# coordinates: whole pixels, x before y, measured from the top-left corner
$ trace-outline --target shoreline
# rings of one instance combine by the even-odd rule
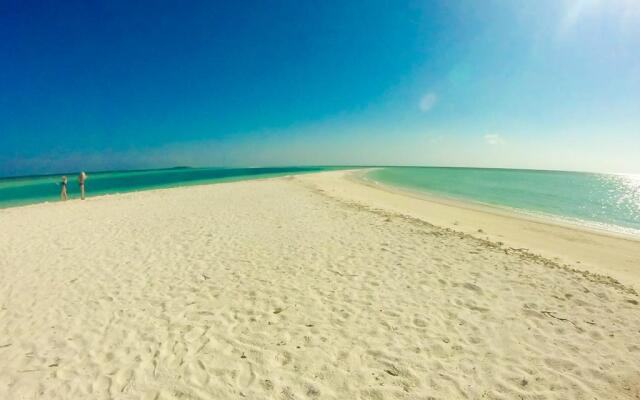
[[[616,229],[609,229],[598,226],[607,224],[556,215],[553,214],[488,203],[460,197],[449,196],[443,194],[384,183],[364,176],[375,168],[359,170],[346,178],[370,187],[415,198],[450,206],[467,209],[546,224],[584,231],[598,235],[640,241],[640,230],[616,225],[606,225]]]
[[[89,196],[93,198],[102,196],[145,191],[214,184],[257,179],[261,179],[334,170],[333,167],[315,166],[292,166],[288,167],[257,167],[235,168],[184,168],[157,169],[134,171],[120,171],[102,172],[91,178],[87,187]],[[4,188],[0,179],[0,198],[6,195],[6,199],[0,200],[0,210],[39,204],[59,202],[59,182],[54,179],[36,177],[22,185],[10,184]],[[2,190],[17,190],[34,186],[39,193],[26,196],[23,193],[21,198],[11,198],[11,193],[7,194]],[[77,185],[72,183],[69,187],[68,193],[70,200],[78,198],[79,194],[76,189]],[[185,172],[192,175],[179,178],[173,177],[169,174],[184,174]],[[144,183],[137,180],[140,176],[152,177]],[[44,186],[46,186],[46,192],[42,191]]]
[[[535,216],[502,207],[434,195],[410,190],[380,183],[363,176],[371,169],[359,169],[361,170],[324,172],[320,174],[333,174],[353,186],[346,185],[340,193],[334,191],[334,194],[364,203],[368,201],[378,207],[409,215],[435,225],[457,231],[516,249],[523,249],[538,254],[555,262],[559,262],[580,270],[610,277],[640,292],[640,239],[634,235],[607,231],[542,216]]]
[[[0,213],[7,210],[12,210],[30,207],[37,207],[43,205],[48,205],[61,204],[78,201],[93,201],[115,196],[123,196],[140,193],[195,187],[234,183],[238,182],[266,180],[308,174],[313,174],[321,172],[330,172],[328,171],[306,171],[282,175],[235,177],[222,178],[216,181],[202,182],[187,182],[169,186],[164,186],[135,189],[123,191],[117,191],[106,193],[91,194],[91,192],[87,192],[86,200],[81,200],[77,192],[72,192],[73,196],[66,201],[62,201],[58,199],[44,200],[30,203],[26,203],[4,206],[0,205]]]
[[[332,189],[342,186],[349,188],[341,194],[346,195],[347,199],[405,214],[437,226],[453,230],[515,249],[525,250],[576,269],[610,277],[636,291],[640,292],[640,260],[640,238],[630,234],[599,229],[570,222],[521,212],[515,209],[417,191],[378,182],[364,176],[376,167],[370,168],[295,173],[286,175],[259,177],[207,183],[198,183],[95,195],[82,201],[76,197],[65,202],[59,201],[43,202],[0,208],[0,214],[19,212],[24,209],[43,207],[58,207],[75,203],[91,203],[142,195],[160,193],[167,191],[180,190],[246,182],[297,178],[309,178],[321,187],[324,176],[333,178],[323,183],[333,185]]]

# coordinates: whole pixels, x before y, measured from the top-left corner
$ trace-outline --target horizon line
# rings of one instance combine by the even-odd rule
[[[302,164],[298,165],[282,164],[276,165],[224,166],[189,166],[181,165],[169,167],[147,168],[137,168],[106,170],[83,170],[89,174],[121,173],[188,169],[241,169],[264,168],[283,168],[308,167],[331,168],[436,168],[459,169],[500,170],[543,172],[553,172],[598,174],[621,175],[640,175],[639,173],[612,172],[577,170],[548,169],[540,168],[492,167],[457,166],[447,165],[423,165],[401,164]],[[50,177],[59,176],[71,176],[82,171],[72,171],[23,175],[0,175],[0,180],[13,180]]]

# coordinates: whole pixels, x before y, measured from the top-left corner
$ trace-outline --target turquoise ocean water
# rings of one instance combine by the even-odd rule
[[[597,228],[640,236],[640,175],[629,175],[526,170],[464,168],[408,167],[389,167],[374,170],[366,175],[369,179],[385,184],[421,192],[503,207],[527,213],[560,219]],[[282,167],[278,168],[181,168],[133,171],[102,172],[90,173],[86,185],[88,196],[161,188],[262,178],[322,171],[343,168],[335,167]],[[60,175],[0,179],[0,208],[58,200]],[[71,199],[79,197],[75,174],[69,174],[68,192]]]
[[[180,186],[241,180],[271,177],[336,169],[331,167],[283,167],[279,168],[180,168],[132,171],[102,172],[90,173],[86,183],[87,196]],[[61,175],[37,176],[0,179],[0,208],[36,203],[46,201],[57,201],[59,197],[59,184]],[[68,174],[68,194],[70,198],[79,198],[79,190],[76,179],[77,173]]]
[[[500,169],[413,167],[394,167],[374,170],[366,175],[369,179],[385,184],[422,192],[497,206],[505,207],[532,214],[550,217],[616,232],[640,235],[640,175],[607,174],[571,172]]]

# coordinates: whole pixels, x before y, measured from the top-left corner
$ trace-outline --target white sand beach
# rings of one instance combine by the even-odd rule
[[[640,254],[640,241],[519,217],[495,210],[442,200],[423,198],[357,181],[352,172],[337,171],[288,177],[140,192],[4,209],[0,215],[0,399],[586,399],[640,399]]]

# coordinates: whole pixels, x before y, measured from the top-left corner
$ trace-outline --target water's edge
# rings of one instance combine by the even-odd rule
[[[405,185],[381,181],[376,179],[372,176],[375,171],[382,169],[377,167],[355,171],[349,174],[350,178],[359,183],[389,192],[411,197],[426,201],[434,201],[448,206],[469,208],[481,212],[493,212],[505,216],[584,230],[595,233],[635,240],[640,240],[640,229],[632,228],[586,220],[537,211],[497,204],[484,202],[467,197],[449,195],[434,191],[430,191],[423,188],[410,187]]]
[[[275,167],[271,168],[234,168],[224,169],[220,168],[184,169],[169,169],[134,171],[121,171],[105,172],[90,174],[87,183],[87,196],[92,198],[104,196],[143,191],[243,181],[258,179],[266,179],[292,175],[344,169],[349,169],[349,167]],[[46,203],[59,203],[59,176],[38,176],[18,179],[12,178],[0,180],[0,210]],[[78,198],[77,185],[73,177],[69,177],[68,188],[70,192],[70,201]]]

